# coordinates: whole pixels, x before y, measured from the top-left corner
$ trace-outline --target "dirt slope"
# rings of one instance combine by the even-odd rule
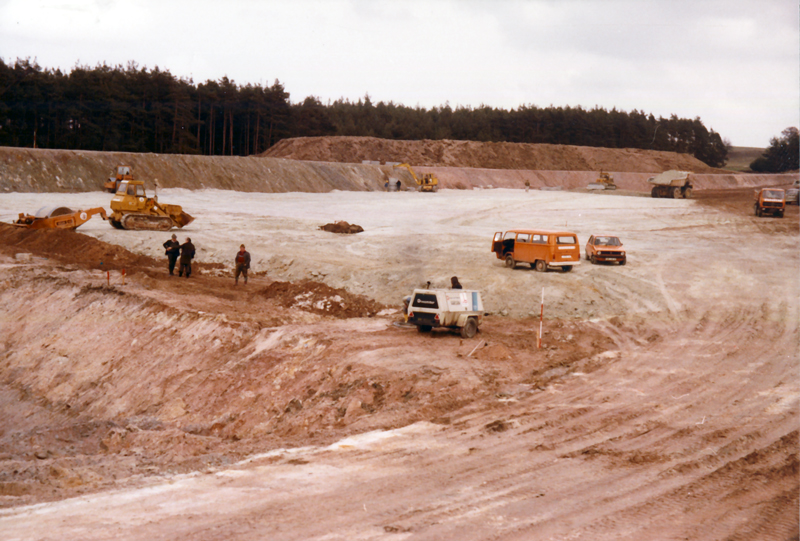
[[[359,158],[409,160],[418,172],[433,172],[438,175],[442,188],[503,187],[523,188],[526,180],[534,187],[560,187],[564,189],[581,189],[596,179],[598,170],[604,169],[612,173],[618,186],[627,190],[650,191],[647,178],[668,169],[695,170],[694,181],[698,189],[768,185],[789,185],[797,175],[758,175],[718,173],[686,155],[626,149],[619,150],[543,145],[489,144],[447,141],[390,141],[368,138],[310,138],[289,140],[275,147],[274,151],[288,150],[287,158],[141,154],[0,147],[0,192],[93,192],[99,190],[118,164],[131,165],[135,178],[145,180],[147,189],[152,191],[156,178],[160,188],[217,189],[264,193],[352,191],[380,191],[388,179],[400,179],[405,189],[415,189],[415,182],[408,170],[362,163]],[[436,167],[423,167],[427,163],[440,165]]]
[[[419,166],[556,171],[613,171],[647,173],[659,172],[671,169],[684,170],[700,173],[720,173],[690,155],[659,151],[632,149],[613,149],[565,145],[481,142],[445,140],[399,141],[367,137],[312,137],[285,139],[264,152],[261,156],[299,160],[351,163],[359,163],[363,161],[404,162]]]

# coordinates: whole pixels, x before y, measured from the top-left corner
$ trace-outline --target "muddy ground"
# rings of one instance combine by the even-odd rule
[[[754,539],[781,540],[798,538],[798,464],[800,244],[797,206],[782,219],[754,217],[750,208],[753,189],[698,191],[694,201],[655,200],[635,194],[524,193],[520,190],[445,190],[437,194],[305,194],[242,202],[235,224],[259,220],[272,239],[258,246],[258,231],[246,242],[271,255],[260,260],[247,287],[233,285],[218,222],[203,192],[191,200],[210,215],[187,233],[208,249],[190,279],[166,276],[156,234],[125,235],[98,221],[84,234],[0,229],[0,403],[0,527],[6,539]],[[492,231],[532,221],[539,225],[575,229],[583,243],[591,232],[619,232],[630,252],[627,266],[582,264],[569,274],[505,268],[487,249]],[[441,331],[425,336],[400,324],[399,295],[427,277],[442,281],[454,273],[484,294],[489,314],[474,340]],[[316,229],[334,218],[364,225],[365,233],[339,236]],[[537,349],[538,307],[542,286],[548,291],[542,349]],[[209,198],[221,205],[227,195],[214,191]]]

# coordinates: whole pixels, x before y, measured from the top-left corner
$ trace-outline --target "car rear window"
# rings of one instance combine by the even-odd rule
[[[414,298],[412,302],[412,307],[417,308],[439,308],[437,298],[435,294],[426,294],[417,294]]]
[[[557,243],[560,244],[576,244],[576,240],[574,236],[558,236],[557,239]]]

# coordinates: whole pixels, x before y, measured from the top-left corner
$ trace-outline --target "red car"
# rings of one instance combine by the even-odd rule
[[[617,236],[607,235],[592,235],[589,239],[586,245],[586,259],[595,264],[599,262],[616,262],[622,265],[626,265],[626,252],[620,240]]]

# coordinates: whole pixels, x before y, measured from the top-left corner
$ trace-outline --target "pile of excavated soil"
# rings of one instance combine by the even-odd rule
[[[297,308],[321,315],[325,315],[342,318],[372,317],[386,307],[363,296],[352,294],[341,288],[333,288],[323,283],[309,280],[304,280],[298,283],[275,281],[261,291],[261,295],[274,301],[284,308]]]
[[[362,227],[356,224],[351,224],[345,221],[340,221],[333,223],[329,223],[319,227],[320,230],[341,234],[354,234],[359,233],[364,231]]]
[[[120,246],[106,243],[71,230],[57,229],[34,230],[0,223],[0,236],[2,240],[0,251],[13,256],[17,253],[27,253],[42,257],[46,257],[69,263],[80,261],[82,266],[104,270],[130,269],[134,267],[155,265],[156,261],[152,258],[133,253]]]
[[[371,161],[383,163],[404,162],[416,166],[553,171],[614,171],[647,173],[672,169],[691,171],[697,173],[721,173],[690,155],[671,152],[634,149],[617,149],[563,145],[443,140],[401,141],[366,137],[312,137],[284,139],[266,151],[261,156],[299,160],[352,163]]]

